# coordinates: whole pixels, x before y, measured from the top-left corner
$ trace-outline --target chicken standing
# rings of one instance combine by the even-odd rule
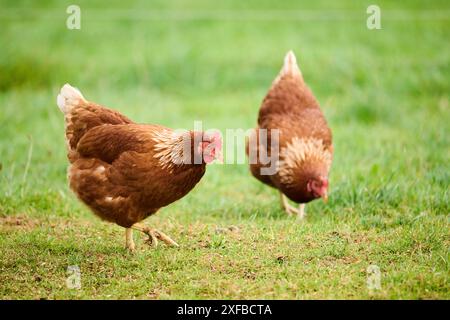
[[[264,164],[257,155],[255,163],[250,163],[250,168],[252,175],[262,182],[279,190],[281,198],[282,205],[289,215],[296,214],[299,218],[303,218],[305,214],[304,208],[306,203],[320,197],[327,201],[328,177],[332,159],[333,148],[331,131],[321,111],[317,101],[305,83],[298,67],[294,53],[290,51],[286,55],[283,67],[262,103],[259,113],[257,129],[253,132],[247,145],[247,153],[259,155],[262,147],[270,156],[275,152],[271,147],[271,130],[279,128],[279,148],[278,159],[271,161],[277,161],[275,174],[269,175],[261,175],[261,169],[270,166],[272,163]],[[265,128],[268,136],[267,142],[260,138],[260,130]],[[298,209],[290,205],[287,198],[301,205]]]
[[[156,246],[159,239],[170,245],[178,246],[178,244],[162,232],[138,223],[159,209],[185,196],[199,181],[205,173],[205,165],[218,158],[221,150],[221,137],[218,132],[176,131],[162,126],[137,124],[117,112],[86,100],[77,89],[65,84],[57,98],[57,105],[65,116],[65,129],[69,163],[68,176],[70,186],[80,200],[101,218],[126,228],[126,247],[133,252],[135,248],[131,229],[138,230],[147,234],[152,245]]]

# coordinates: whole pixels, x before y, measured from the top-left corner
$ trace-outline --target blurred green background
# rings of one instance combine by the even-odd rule
[[[0,264],[1,298],[111,298],[364,298],[449,298],[449,199],[449,155],[450,3],[446,1],[375,1],[381,9],[382,30],[369,30],[366,25],[368,1],[103,1],[0,1]],[[256,122],[259,105],[282,64],[286,51],[294,50],[305,79],[317,97],[333,131],[335,148],[329,205],[317,201],[307,206],[308,221],[298,226],[281,211],[276,192],[253,180],[245,165],[212,165],[199,185],[191,194],[147,220],[166,227],[165,231],[187,247],[184,251],[142,248],[137,262],[124,253],[122,229],[99,221],[72,196],[67,186],[63,118],[55,103],[60,87],[67,82],[79,88],[86,98],[121,111],[137,122],[162,124],[174,128],[192,128],[194,120],[202,120],[205,128],[253,128]],[[63,286],[67,264],[80,264],[87,283],[81,291],[70,291]],[[371,262],[379,265],[383,273],[383,289],[374,294],[367,291],[365,269]],[[74,3],[81,7],[81,30],[66,29],[67,6]],[[239,239],[216,235],[214,227],[239,224]],[[220,272],[211,271],[211,256],[222,254]],[[53,268],[39,264],[42,256],[51,261]],[[110,278],[97,265],[116,272]],[[148,260],[161,262],[162,267],[148,266]],[[278,256],[289,257],[285,263],[277,263]],[[210,244],[200,251],[197,241]],[[194,226],[192,238],[185,234]],[[251,260],[258,255],[263,261]],[[35,281],[36,273],[43,280]]]

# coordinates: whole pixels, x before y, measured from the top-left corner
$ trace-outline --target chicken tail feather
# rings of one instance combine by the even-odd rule
[[[291,49],[286,55],[285,57],[283,66],[280,72],[274,81],[272,85],[276,85],[283,77],[288,76],[300,79],[301,81],[303,80],[301,72],[298,66],[297,61],[295,55]]]
[[[284,60],[284,64],[282,69],[280,73],[280,75],[285,75],[289,74],[293,76],[301,76],[301,72],[298,66],[296,57],[293,51],[291,49],[286,55]]]
[[[60,92],[57,97],[57,104],[60,110],[65,114],[69,112],[75,106],[81,101],[83,102],[86,101],[80,91],[76,88],[68,84],[66,84],[61,88]]]

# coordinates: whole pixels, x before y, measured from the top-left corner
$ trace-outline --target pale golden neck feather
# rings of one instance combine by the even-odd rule
[[[311,138],[304,138],[294,137],[286,146],[280,150],[280,160],[278,164],[278,174],[280,177],[281,182],[288,184],[294,181],[294,175],[296,171],[312,164],[316,164],[318,168],[325,169],[327,174],[331,166],[332,156],[330,151],[326,149],[321,139]]]
[[[191,156],[191,137],[189,131],[176,132],[168,129],[153,132],[153,139],[156,143],[155,148],[156,154],[153,156],[158,159],[162,168],[172,171],[177,166],[184,164],[189,160],[186,158]]]

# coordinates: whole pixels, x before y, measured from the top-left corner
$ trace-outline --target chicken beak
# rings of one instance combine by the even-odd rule
[[[326,203],[328,202],[328,194],[326,190],[325,192],[322,197],[322,198],[325,204]]]

